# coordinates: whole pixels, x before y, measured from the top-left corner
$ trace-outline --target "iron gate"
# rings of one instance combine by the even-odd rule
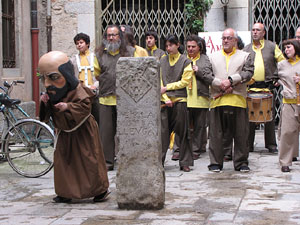
[[[189,35],[189,31],[186,25],[187,18],[184,11],[184,7],[186,0],[96,0],[96,44],[98,47],[101,42],[103,34],[107,26],[111,24],[127,24],[134,28],[134,35],[138,45],[145,47],[145,39],[144,35],[147,30],[153,29],[157,31],[160,42],[158,43],[158,47],[163,48],[163,38],[171,33],[177,36],[182,43],[187,35]]]
[[[264,23],[266,31],[266,39],[277,43],[282,50],[282,41],[290,38],[294,38],[296,30],[300,25],[300,0],[251,0],[252,7],[251,22],[250,28],[256,22]],[[275,90],[276,107],[275,105],[276,117],[277,122],[279,120],[282,100],[280,94],[281,88]]]

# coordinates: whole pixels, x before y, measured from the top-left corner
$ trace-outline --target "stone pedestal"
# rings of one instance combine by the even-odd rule
[[[133,58],[120,58],[117,64],[116,70],[117,74],[116,88],[117,100],[117,144],[118,148],[117,161],[118,162],[116,184],[118,206],[122,209],[160,209],[164,207],[165,193],[165,180],[164,171],[161,161],[161,131],[160,108],[160,87],[159,64],[154,57],[149,57]]]

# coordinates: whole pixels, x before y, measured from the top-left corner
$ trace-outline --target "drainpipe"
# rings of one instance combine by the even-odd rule
[[[35,101],[36,107],[36,116],[38,115],[39,109],[39,80],[37,76],[36,77],[39,57],[39,43],[38,39],[39,31],[37,21],[37,1],[35,0],[31,0],[31,33],[32,53],[32,91],[33,101]]]
[[[52,50],[52,33],[51,18],[52,20],[51,15],[51,0],[47,0],[47,13],[46,20],[47,36],[47,50],[48,52]]]

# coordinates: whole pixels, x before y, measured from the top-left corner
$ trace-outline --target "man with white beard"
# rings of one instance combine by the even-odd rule
[[[135,48],[126,45],[126,42],[120,29],[119,25],[109,25],[105,31],[103,40],[101,45],[96,52],[96,56],[97,60],[94,61],[94,74],[96,78],[99,82],[99,93],[100,111],[100,115],[99,130],[106,162],[107,170],[114,170],[115,145],[116,123],[117,118],[116,105],[116,63],[120,57],[133,57],[134,55]]]

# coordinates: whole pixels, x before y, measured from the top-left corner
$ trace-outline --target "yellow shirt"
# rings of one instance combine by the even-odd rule
[[[116,96],[114,95],[109,95],[111,96],[100,97],[99,100],[100,104],[113,106],[116,105]],[[101,69],[98,62],[97,58],[95,56],[94,65],[94,75],[95,77],[100,76],[101,70]],[[109,54],[114,55],[112,56],[119,54],[119,50],[115,52],[109,52]]]
[[[190,84],[187,88],[187,96],[188,94],[187,101],[187,107],[196,108],[209,108],[209,98],[207,97],[202,96],[198,96],[197,85],[195,73],[193,73],[192,80],[191,85],[192,83],[192,87],[191,89],[189,88]],[[194,58],[190,58],[188,55],[188,58],[192,60],[194,65],[196,65],[196,61],[200,59],[200,53],[198,53],[198,55]]]
[[[168,91],[171,90],[176,90],[184,88],[188,86],[192,78],[194,72],[193,71],[191,64],[189,64],[189,65],[185,67],[183,72],[181,80],[176,82],[170,83],[166,85]],[[168,55],[169,59],[168,61],[169,61],[170,66],[174,66],[180,58],[181,54],[179,52],[176,54]],[[173,100],[171,101],[176,101],[180,99],[182,100],[179,102],[186,102],[187,100],[187,98],[181,97],[182,98],[174,97],[169,97],[165,95],[167,94],[163,94],[162,97],[162,101]],[[161,79],[161,83],[162,85],[162,81]]]
[[[243,96],[235,94],[229,93],[231,94],[225,94],[222,96],[216,99],[212,99],[210,105],[211,108],[213,108],[221,106],[232,106],[236,107],[247,108],[247,104],[246,100]],[[226,61],[226,65],[227,71],[228,73],[228,69],[229,61],[231,56],[236,53],[236,48],[234,48],[232,52],[228,54],[223,51],[225,50],[222,50],[223,56],[224,54]]]
[[[255,66],[254,73],[254,74],[252,78],[253,79],[256,81],[264,81],[265,79],[265,73],[264,62],[262,54],[262,50],[264,47],[264,40],[260,40],[260,42],[261,46],[257,48],[253,43],[252,48],[255,53],[254,68]],[[274,58],[275,58],[277,62],[279,62],[283,60],[285,60],[284,56],[278,46],[276,45],[274,54]],[[264,91],[269,91],[269,89],[265,88],[264,89],[260,88],[252,88],[249,90],[254,91],[259,91],[257,92]]]
[[[85,53],[81,53],[79,54],[80,58],[80,65],[83,66],[90,66],[88,59],[89,56],[90,58],[90,52],[88,49]],[[92,74],[90,68],[88,71],[87,69],[88,77],[88,85],[93,85],[93,79]],[[80,81],[85,82],[85,70],[81,70],[79,73],[78,78]]]
[[[143,48],[137,45],[136,44],[134,48],[136,49],[134,53],[134,57],[146,57],[148,56],[148,52]]]
[[[151,54],[150,52],[150,56],[153,56],[153,51],[157,49],[157,47],[158,46],[154,45],[153,48],[149,49],[151,48],[146,47],[147,50],[150,50]]]

